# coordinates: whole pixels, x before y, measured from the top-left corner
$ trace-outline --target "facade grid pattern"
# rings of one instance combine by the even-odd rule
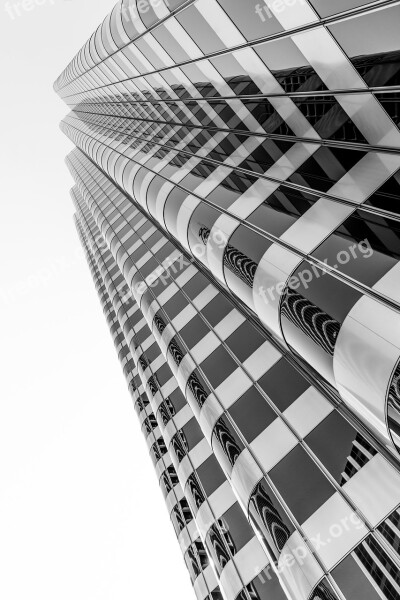
[[[400,60],[400,2],[396,0],[293,0],[278,2],[247,0],[121,0],[55,82],[55,89],[71,110],[60,126],[77,147],[66,160],[76,185],[72,188],[76,225],[198,600],[397,600],[400,596],[400,222]]]

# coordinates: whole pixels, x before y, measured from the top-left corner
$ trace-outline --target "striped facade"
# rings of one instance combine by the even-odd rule
[[[76,224],[198,600],[395,600],[400,598],[400,258],[399,195],[400,1],[280,0],[258,3],[253,0],[124,0],[118,3],[55,83],[55,89],[71,110],[61,128],[77,147],[66,160],[76,185],[72,188]]]

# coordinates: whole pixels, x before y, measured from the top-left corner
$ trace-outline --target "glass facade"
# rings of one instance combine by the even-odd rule
[[[60,126],[77,147],[66,160],[75,182],[72,192],[77,227],[198,600],[217,600],[395,600],[400,597],[399,507],[400,503],[400,151],[400,2],[391,0],[263,0],[121,0],[55,82],[55,89],[71,110]]]

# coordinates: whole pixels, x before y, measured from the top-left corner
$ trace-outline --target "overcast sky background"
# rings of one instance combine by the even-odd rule
[[[175,536],[97,296],[72,223],[73,206],[68,193],[72,183],[63,158],[73,148],[57,127],[67,109],[51,89],[54,80],[112,7],[114,0],[47,0],[17,14],[17,2],[0,0],[0,41],[2,76],[1,113],[2,117],[0,165],[2,169],[0,313],[1,317],[0,494],[0,597],[6,600],[37,598],[44,600],[132,600],[139,597],[184,600],[194,597],[190,582]],[[5,11],[7,3],[14,18]]]

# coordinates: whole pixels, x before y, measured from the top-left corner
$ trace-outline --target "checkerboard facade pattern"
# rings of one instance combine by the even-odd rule
[[[353,0],[148,0],[119,2],[54,84],[56,90],[72,110],[60,127],[76,146],[66,161],[76,184],[72,190],[76,224],[197,597],[230,600],[395,600],[400,598],[400,265],[399,189],[400,177],[400,50],[399,46],[400,2]]]

